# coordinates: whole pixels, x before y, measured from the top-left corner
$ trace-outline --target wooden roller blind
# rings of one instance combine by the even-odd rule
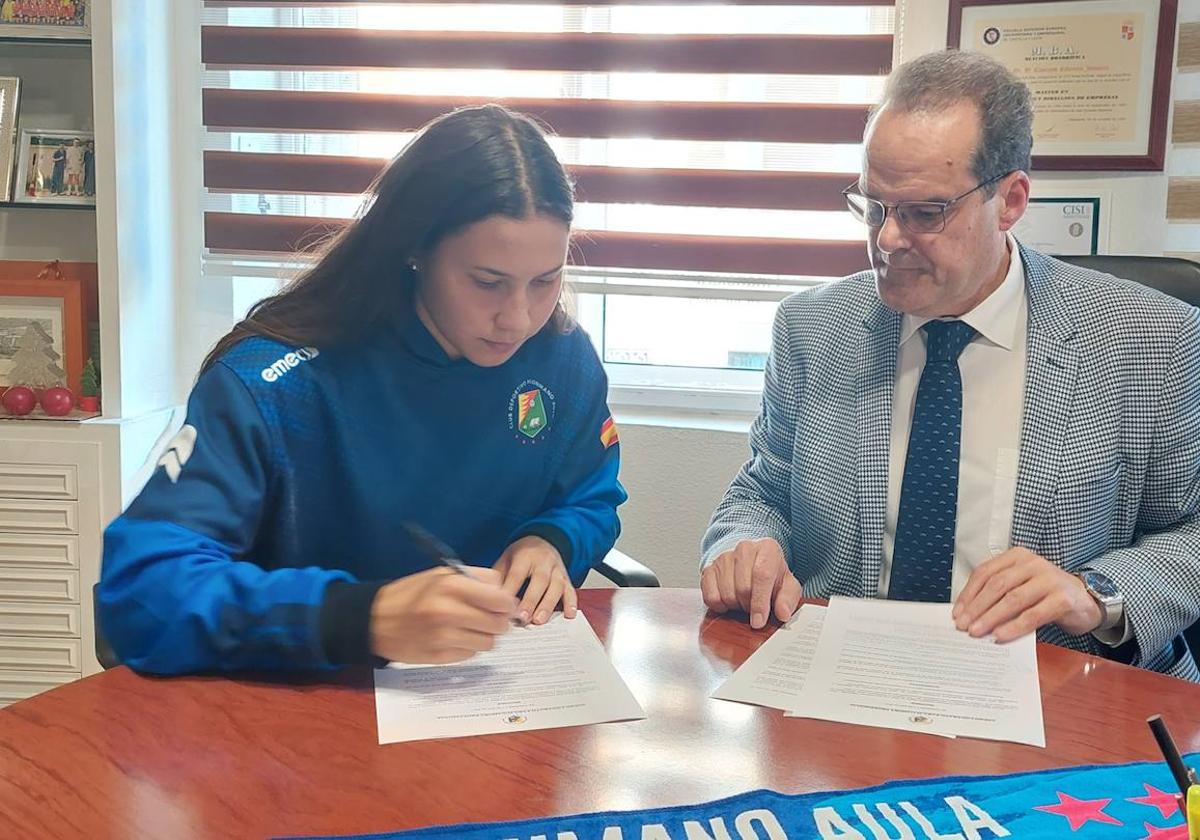
[[[213,253],[283,254],[303,249],[351,219],[353,198],[369,184],[392,152],[337,154],[348,136],[403,138],[430,119],[456,107],[498,100],[549,124],[577,186],[577,199],[593,209],[580,215],[573,260],[591,267],[833,277],[866,267],[863,239],[847,224],[840,190],[850,182],[867,110],[892,61],[891,11],[878,0],[799,2],[725,2],[769,31],[707,31],[711,8],[699,2],[521,4],[545,7],[535,26],[523,31],[502,17],[503,32],[471,26],[474,13],[505,4],[383,3],[289,0],[208,0],[202,38],[206,189],[205,244]],[[620,31],[618,11],[657,6],[654,27],[680,31]],[[615,79],[655,79],[653,98],[610,81]],[[638,144],[682,150],[637,158]],[[623,142],[627,153],[605,155],[604,148]],[[821,26],[822,18],[837,15],[838,25]],[[621,208],[651,208],[638,216]]]

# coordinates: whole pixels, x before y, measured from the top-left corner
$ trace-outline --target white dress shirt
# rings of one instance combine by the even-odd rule
[[[1014,238],[1008,237],[1010,267],[999,288],[960,319],[978,332],[958,359],[963,387],[962,422],[955,546],[950,599],[956,598],[977,565],[1010,548],[1023,408],[1027,351],[1028,307],[1023,266]],[[892,410],[888,489],[879,595],[886,598],[889,585],[903,477],[918,384],[926,357],[926,339],[921,327],[933,318],[903,315]]]
[[[977,566],[1011,547],[1012,520],[1017,480],[1027,354],[1028,306],[1023,265],[1015,238],[1008,234],[1010,265],[1003,282],[990,296],[960,318],[978,333],[960,354],[959,363],[963,389],[958,502],[950,601],[954,601]],[[921,326],[933,319],[904,314],[902,322],[892,411],[888,490],[879,596],[887,597],[905,464],[918,384],[926,357],[926,338]],[[1097,630],[1091,635],[1113,647],[1133,636],[1126,615],[1112,630]]]

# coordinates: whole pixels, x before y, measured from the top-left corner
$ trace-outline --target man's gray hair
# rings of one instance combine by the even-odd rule
[[[1001,176],[1015,170],[1029,171],[1031,163],[1033,109],[1028,87],[999,62],[981,54],[967,51],[948,50],[924,55],[899,66],[889,76],[880,103],[870,110],[870,122],[884,106],[903,112],[924,111],[937,112],[964,101],[974,102],[980,114],[981,136],[971,162],[972,173],[981,181]],[[995,193],[995,184],[985,188],[989,196]]]

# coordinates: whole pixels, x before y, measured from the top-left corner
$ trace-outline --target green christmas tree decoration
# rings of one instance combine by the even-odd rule
[[[82,396],[99,396],[99,378],[95,363],[93,358],[89,358],[82,369],[80,384],[80,392]]]

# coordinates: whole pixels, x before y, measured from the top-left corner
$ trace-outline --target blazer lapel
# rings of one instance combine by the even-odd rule
[[[1021,246],[1029,301],[1029,322],[1027,364],[1018,474],[1012,525],[1012,544],[1042,553],[1046,550],[1048,519],[1058,484],[1063,445],[1069,426],[1078,369],[1078,349],[1075,341],[1076,326],[1058,292],[1054,268],[1045,256]]]
[[[899,338],[902,316],[877,300],[864,321],[865,331],[862,348],[856,360],[857,435],[858,443],[857,469],[861,543],[861,591],[853,593],[860,597],[875,597],[878,592],[882,555],[882,546],[887,500],[891,418]]]

